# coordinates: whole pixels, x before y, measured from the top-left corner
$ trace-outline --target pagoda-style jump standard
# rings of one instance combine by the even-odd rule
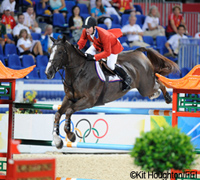
[[[184,77],[180,79],[169,79],[158,74],[155,74],[158,78],[165,86],[169,88],[173,88],[173,92],[172,111],[172,126],[176,126],[178,123],[178,116],[189,117],[200,117],[200,98],[198,94],[200,94],[200,65],[197,65]]]
[[[13,154],[19,153],[17,147],[19,143],[19,142],[13,140],[14,130],[13,123],[14,119],[13,114],[13,110],[12,106],[14,101],[15,101],[15,85],[16,79],[23,78],[28,74],[34,69],[35,65],[32,66],[24,69],[19,70],[15,70],[5,67],[1,61],[0,62],[0,104],[9,104],[9,111],[8,126],[8,130],[7,149],[7,153],[0,153],[0,157],[5,157],[6,159],[7,166],[7,170],[1,169],[7,173],[5,174],[0,174],[0,179],[7,180],[13,179],[13,159]]]

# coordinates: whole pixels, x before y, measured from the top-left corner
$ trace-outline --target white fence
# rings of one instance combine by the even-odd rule
[[[196,65],[199,64],[200,60],[200,39],[190,38],[188,39],[180,39],[180,43],[179,45],[180,51],[179,49],[178,64],[180,68],[188,67],[186,68],[192,68]]]

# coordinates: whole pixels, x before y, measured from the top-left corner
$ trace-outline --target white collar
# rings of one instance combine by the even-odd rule
[[[94,32],[92,35],[89,36],[94,40],[94,36],[96,32],[96,28]]]

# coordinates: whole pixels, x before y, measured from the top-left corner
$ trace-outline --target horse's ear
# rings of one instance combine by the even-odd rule
[[[50,36],[50,38],[54,44],[55,41],[57,40],[55,39],[54,38]]]
[[[66,41],[66,37],[67,36],[63,35],[62,42],[65,43]]]
[[[60,35],[59,35],[57,39],[58,41],[61,40]]]

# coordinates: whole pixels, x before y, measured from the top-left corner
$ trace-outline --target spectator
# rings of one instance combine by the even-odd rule
[[[3,23],[6,27],[6,32],[10,34],[11,34],[13,29],[16,25],[15,19],[14,19],[12,15],[11,17],[10,7],[8,6],[9,7],[5,8],[4,14],[2,16],[2,25]]]
[[[36,19],[36,15],[32,6],[28,6],[26,11],[27,12],[23,13],[24,17],[24,25],[28,27],[29,28],[31,32],[40,33],[41,33],[41,29],[42,28],[38,27],[38,22],[37,24],[35,17]]]
[[[197,33],[196,33],[194,38],[200,38],[200,32],[199,32]]]
[[[41,41],[40,39],[42,46],[42,48],[45,53],[46,54],[50,53],[50,50],[53,44],[53,43],[50,38],[51,37],[55,38],[56,39],[57,39],[57,35],[54,33],[53,32],[53,26],[49,24],[45,26],[45,31],[43,35],[41,37]]]
[[[20,29],[19,40],[17,42],[17,46],[19,50],[21,56],[22,55],[32,55],[34,59],[37,55],[43,55],[42,47],[40,41],[35,41],[31,40],[28,36],[27,30],[26,29],[22,29],[21,31]]]
[[[148,16],[147,16],[143,25],[142,29],[144,32],[144,36],[152,36],[155,40],[156,36],[165,36],[165,29],[161,26],[159,24],[159,15],[158,8],[155,6],[151,6],[153,7],[150,7]]]
[[[186,29],[184,25],[179,25],[177,29],[177,34],[174,35],[170,37],[170,38],[165,44],[165,45],[169,52],[163,55],[165,56],[169,56],[176,57],[178,55],[179,49],[179,39],[184,38],[186,38],[187,40],[188,37],[184,35]]]
[[[74,42],[77,43],[80,38],[80,37],[82,33],[82,26],[84,21],[83,17],[80,16],[80,9],[77,5],[72,8],[72,13],[73,13],[69,20],[69,27],[72,33],[72,37]]]
[[[17,42],[20,32],[22,29],[26,29],[28,34],[31,35],[30,32],[29,28],[22,24],[24,24],[24,15],[22,14],[18,14],[18,24],[14,27],[13,31],[13,35],[15,39],[15,42]]]
[[[168,16],[168,25],[166,31],[166,35],[168,38],[172,35],[173,35],[177,33],[177,28],[180,24],[184,25],[187,30],[183,16],[180,12],[181,12],[181,8],[178,6],[174,6],[172,10],[174,12]]]
[[[102,4],[105,8],[106,6],[106,11],[109,15],[113,14],[117,16],[119,20],[120,23],[121,21],[121,17],[118,13],[114,7],[112,7],[111,0],[102,0]],[[96,7],[96,2],[95,4],[96,0],[91,0],[90,3],[90,7],[91,9],[95,7]]]
[[[1,3],[1,8],[0,12],[3,13],[4,13],[5,9],[9,6],[10,7],[11,15],[12,16],[14,17],[15,6],[16,4],[15,0],[3,0],[2,5]]]
[[[14,40],[13,42],[12,40],[8,38],[6,31],[6,29],[5,25],[1,23],[1,21],[0,22],[0,28],[1,26],[0,33],[0,43],[2,47],[3,48],[5,44],[6,43],[10,43],[14,44]],[[0,15],[0,20],[1,20],[1,16]]]
[[[102,4],[102,0],[96,0],[96,7],[95,7],[91,9],[91,13],[92,17],[95,17],[93,18],[97,19],[98,24],[106,24],[106,25],[108,28],[109,29],[111,28],[112,22],[110,17],[111,16],[106,13],[106,9],[104,8]]]
[[[64,0],[49,0],[49,3],[51,8],[54,14],[55,13],[62,13],[65,19],[67,15],[67,10],[66,5]]]
[[[137,13],[135,14],[141,14],[140,12],[136,12],[136,10],[133,5],[132,0],[112,0],[113,2],[113,6],[117,8],[118,9],[120,13],[129,14],[133,11]]]
[[[50,12],[49,0],[41,0],[40,2],[42,5],[42,10],[43,10],[45,15],[47,15],[51,16],[52,14],[51,10]],[[52,18],[45,18],[46,24],[48,20],[49,23],[52,23]]]
[[[150,45],[144,42],[143,43],[142,35],[143,37],[143,32],[139,25],[135,24],[137,19],[135,16],[129,16],[129,24],[123,26],[121,30],[124,36],[125,35],[126,35],[129,42],[129,46],[131,47],[134,46],[138,46],[145,47],[150,46]]]

